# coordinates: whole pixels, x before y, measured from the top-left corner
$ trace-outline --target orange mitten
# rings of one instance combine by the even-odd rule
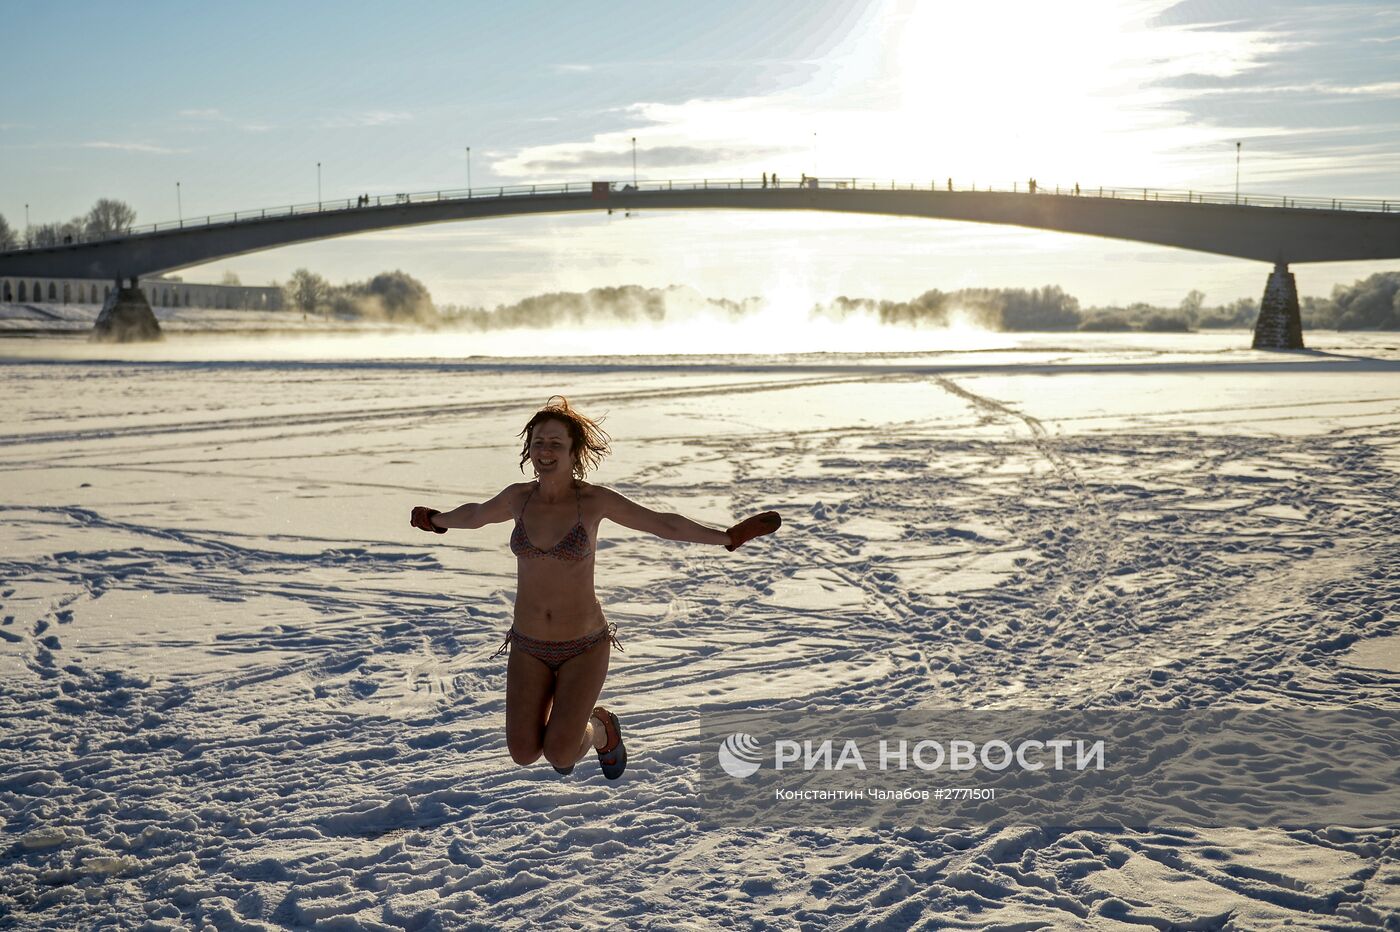
[[[431,518],[442,513],[440,511],[424,506],[417,506],[412,509],[411,516],[411,525],[421,530],[430,531],[441,534],[446,533],[446,529],[438,527],[432,523]]]
[[[744,543],[754,538],[775,532],[781,525],[781,517],[776,511],[767,511],[750,517],[728,529],[730,543],[726,545],[726,549],[732,552]]]

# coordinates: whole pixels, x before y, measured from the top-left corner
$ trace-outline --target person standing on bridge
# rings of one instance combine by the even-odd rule
[[[519,466],[531,463],[536,481],[512,484],[485,502],[464,504],[446,513],[422,505],[412,508],[410,524],[421,530],[443,534],[448,529],[475,529],[513,519],[509,546],[517,558],[517,586],[513,623],[498,654],[509,650],[506,685],[506,739],[510,755],[520,766],[534,763],[542,754],[560,774],[568,774],[591,748],[597,752],[603,774],[609,779],[620,778],[627,760],[617,714],[596,703],[604,683],[617,627],[607,622],[594,588],[598,533],[604,519],[669,540],[724,546],[730,552],[754,538],[777,531],[782,521],[773,510],[755,515],[724,531],[707,526],[675,513],[657,513],[608,488],[584,481],[610,451],[610,439],[600,426],[556,394],[530,418],[518,436],[524,437]],[[556,540],[550,548],[538,544]]]

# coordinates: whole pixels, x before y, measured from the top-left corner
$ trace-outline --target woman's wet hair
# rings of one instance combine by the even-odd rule
[[[610,436],[601,428],[600,423],[583,415],[571,407],[564,396],[554,395],[548,399],[545,406],[536,412],[519,435],[524,438],[519,466],[523,473],[525,463],[529,461],[531,445],[535,428],[546,420],[557,420],[565,426],[571,438],[574,457],[572,472],[575,477],[583,479],[589,471],[597,469],[604,457],[610,453]]]

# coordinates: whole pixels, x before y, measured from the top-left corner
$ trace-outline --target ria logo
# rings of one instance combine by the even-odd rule
[[[761,768],[761,745],[754,737],[745,733],[735,733],[730,736],[719,746],[718,756],[721,767],[729,776],[737,778],[747,778]]]

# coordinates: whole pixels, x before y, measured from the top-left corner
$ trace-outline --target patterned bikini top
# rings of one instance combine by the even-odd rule
[[[580,491],[575,487],[578,509],[578,521],[551,549],[544,550],[533,545],[529,540],[523,524],[523,518],[525,506],[538,486],[536,484],[529,492],[518,517],[509,542],[510,548],[515,555],[522,558],[536,558],[551,557],[566,561],[580,561],[592,554],[588,535],[582,520]]]

